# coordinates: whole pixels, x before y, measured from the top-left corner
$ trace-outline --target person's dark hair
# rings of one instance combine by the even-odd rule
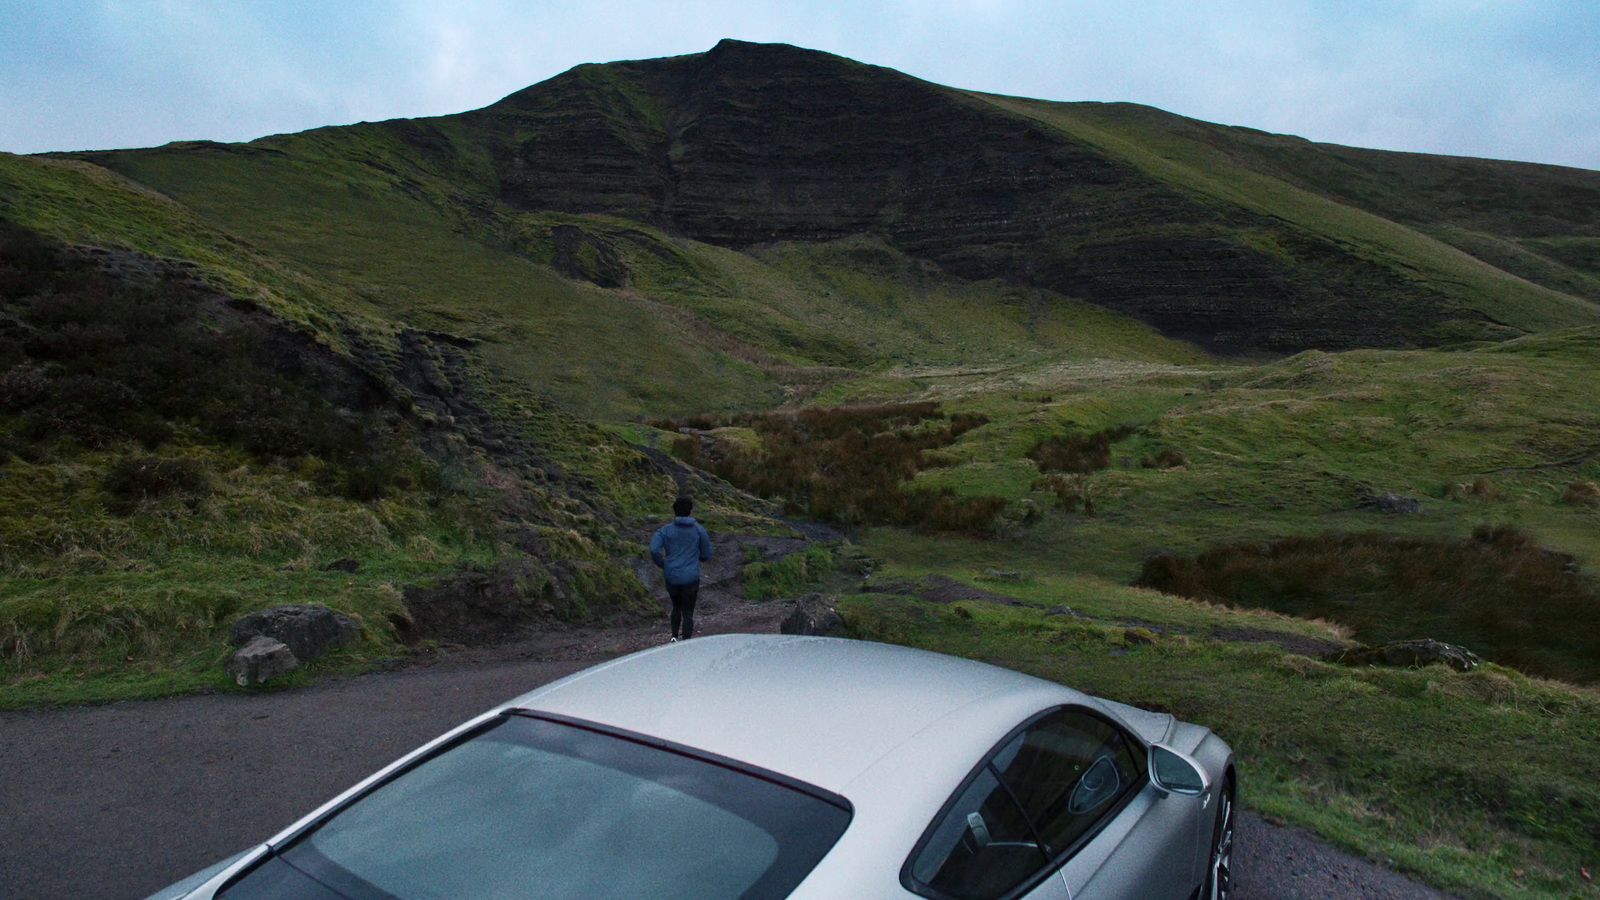
[[[673,508],[675,516],[682,517],[686,517],[691,515],[694,505],[692,499],[688,497],[679,497],[674,501]]]

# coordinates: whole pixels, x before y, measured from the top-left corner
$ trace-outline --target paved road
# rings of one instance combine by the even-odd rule
[[[13,900],[137,900],[192,871],[264,839],[383,764],[485,708],[584,666],[586,660],[490,659],[335,680],[314,687],[266,695],[207,695],[59,710],[0,714],[0,894]],[[1334,850],[1298,830],[1275,827],[1248,813],[1241,821],[1238,857],[1239,900],[1441,900],[1444,896]]]

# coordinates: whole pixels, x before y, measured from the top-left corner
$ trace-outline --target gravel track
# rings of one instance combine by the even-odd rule
[[[0,715],[0,894],[13,900],[136,900],[193,871],[266,838],[327,799],[419,744],[501,701],[596,662],[658,642],[665,626],[651,621],[607,630],[574,630],[488,650],[468,651],[390,672],[325,680],[314,687],[252,695],[214,694]],[[1301,830],[1274,826],[1247,812],[1240,819],[1236,857],[1238,900],[1446,900],[1446,896],[1321,843]],[[702,632],[775,631],[784,604],[752,604],[719,592],[703,599],[698,623]]]

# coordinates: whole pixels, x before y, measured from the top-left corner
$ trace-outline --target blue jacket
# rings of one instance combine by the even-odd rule
[[[663,567],[666,583],[676,585],[695,583],[700,579],[700,561],[710,559],[714,553],[707,531],[691,517],[678,517],[671,523],[663,526],[654,533],[650,545],[651,560],[659,567]]]

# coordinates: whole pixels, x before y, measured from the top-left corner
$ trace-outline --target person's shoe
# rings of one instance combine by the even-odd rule
[[[675,635],[670,637],[669,638],[669,643],[676,642],[680,639]]]

